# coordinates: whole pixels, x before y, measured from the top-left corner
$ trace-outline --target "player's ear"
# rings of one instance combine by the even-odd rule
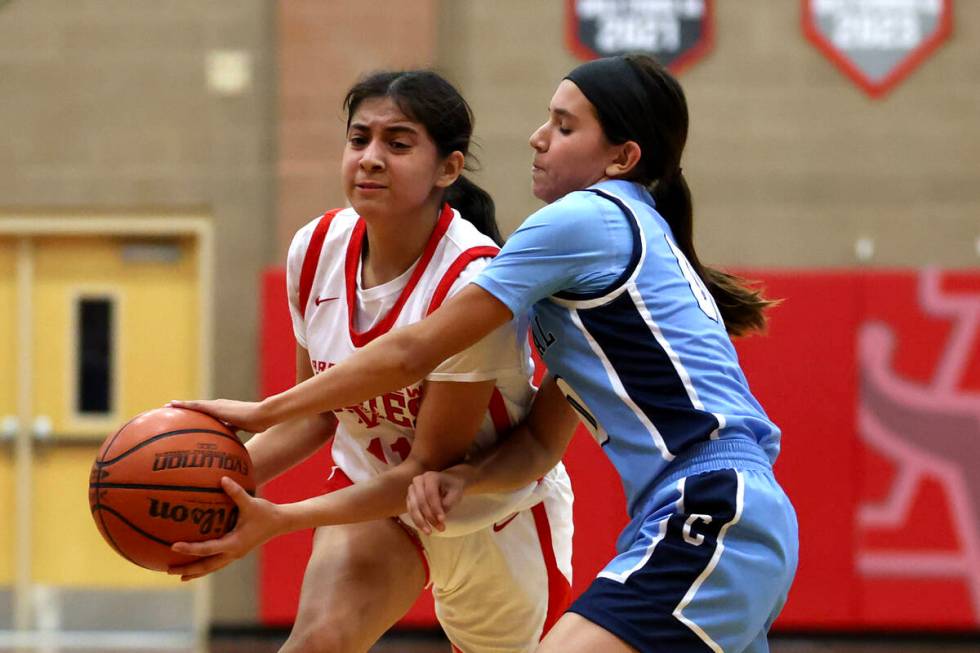
[[[465,162],[465,157],[461,151],[454,151],[443,160],[441,166],[440,175],[436,182],[436,186],[442,188],[446,188],[453,184],[462,173]]]
[[[630,140],[618,146],[613,161],[606,167],[605,172],[606,176],[611,178],[624,177],[634,170],[639,163],[642,156],[642,150],[637,142]]]

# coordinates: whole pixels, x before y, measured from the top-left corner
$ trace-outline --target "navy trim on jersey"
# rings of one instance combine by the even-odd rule
[[[726,527],[738,521],[740,516],[738,471],[725,469],[687,477],[681,489],[682,498],[675,513],[668,516],[662,538],[656,541],[638,541],[635,545],[649,547],[647,559],[620,581],[602,573],[569,609],[615,634],[642,653],[701,652],[717,650],[717,646],[703,630],[683,615],[684,608],[697,599],[697,589],[718,563],[715,553],[720,553]]]
[[[574,301],[581,301],[595,299],[602,297],[624,284],[630,278],[640,261],[642,253],[642,234],[637,219],[623,200],[607,192],[597,189],[586,189],[587,191],[609,200],[618,206],[627,217],[632,237],[632,251],[629,263],[616,280],[608,286],[598,291],[581,293],[566,290],[555,293],[554,296],[560,299]]]
[[[627,394],[658,431],[668,452],[676,454],[694,443],[708,439],[720,426],[717,417],[711,413],[695,407],[684,383],[668,353],[654,335],[634,301],[630,292],[624,292],[610,302],[594,308],[575,310],[587,334],[597,343],[602,354],[615,372]]]

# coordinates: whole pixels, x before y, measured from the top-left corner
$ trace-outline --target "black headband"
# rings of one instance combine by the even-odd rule
[[[648,116],[653,113],[646,89],[636,69],[622,56],[594,60],[581,65],[570,72],[565,78],[573,82],[596,109],[599,119],[608,138],[614,142],[624,142],[628,140],[639,140],[635,134],[636,126],[631,124],[630,115],[635,122],[637,116]]]

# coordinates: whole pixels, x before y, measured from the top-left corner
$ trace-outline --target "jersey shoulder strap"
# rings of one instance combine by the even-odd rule
[[[326,234],[333,219],[342,209],[338,208],[327,212],[320,219],[313,233],[305,254],[301,270],[299,290],[299,308],[301,316],[305,314]]]
[[[432,295],[429,305],[426,311],[426,317],[437,309],[445,300],[452,286],[466,267],[474,260],[479,258],[496,256],[500,250],[495,246],[478,246],[462,251],[447,269]]]

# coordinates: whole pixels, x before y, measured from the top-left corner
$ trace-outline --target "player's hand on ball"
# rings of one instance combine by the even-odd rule
[[[262,415],[259,402],[249,402],[226,399],[218,399],[214,400],[200,400],[188,401],[176,400],[168,402],[168,406],[193,410],[205,413],[224,422],[229,425],[246,432],[257,433],[265,430],[273,425]]]
[[[416,527],[429,535],[433,528],[439,531],[445,531],[445,516],[462,498],[464,492],[465,484],[462,479],[449,473],[429,471],[415,477],[409,487],[406,501],[408,512]]]
[[[180,542],[174,543],[171,548],[174,552],[187,555],[198,556],[201,560],[184,565],[170,567],[168,571],[169,575],[180,575],[182,581],[189,581],[213,572],[244,556],[249,552],[282,532],[283,522],[278,506],[264,499],[251,497],[243,488],[228,477],[223,477],[221,481],[223,490],[234,500],[239,512],[238,523],[234,529],[220,538],[196,543]]]

